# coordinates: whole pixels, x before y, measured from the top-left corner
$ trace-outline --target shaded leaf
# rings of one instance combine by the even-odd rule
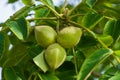
[[[35,57],[40,54],[43,50],[44,48],[38,45],[39,46],[34,46],[32,47],[31,45],[31,47],[28,52],[29,52],[30,57],[34,58]]]
[[[7,57],[10,43],[7,33],[6,33],[2,31],[0,33],[0,66],[3,66],[3,64]]]
[[[41,52],[41,53],[34,58],[33,59],[34,63],[44,72],[48,71],[49,67],[48,69],[48,66],[45,61],[44,56],[44,51]]]
[[[38,75],[40,79],[41,80],[61,80],[54,75],[55,74],[49,73],[44,73],[46,74],[42,73],[39,73]]]
[[[86,4],[87,3],[89,7],[93,7],[97,1],[98,0],[86,0]]]
[[[26,55],[29,55],[27,54],[27,49],[26,46],[24,46],[23,44],[20,43],[11,47],[10,51],[9,51],[9,53],[6,59],[4,60],[4,64],[3,65],[4,65],[4,67],[10,67],[10,66],[15,66],[18,65],[19,63],[24,63],[23,59],[25,58],[27,60],[27,57],[30,57]],[[27,56],[27,57],[26,56]]]
[[[0,32],[0,56],[3,54],[4,50],[4,45],[5,47],[4,41],[5,43],[5,38],[4,33]]]
[[[120,27],[119,29],[120,23],[120,19],[118,20],[117,21],[114,27],[112,36],[114,36],[112,37],[116,40],[120,34]]]
[[[82,24],[86,27],[91,29],[95,27],[96,25],[97,24],[104,18],[103,15],[97,13],[92,11],[89,12],[84,16],[82,20]]]
[[[56,73],[59,79],[62,80],[75,80],[75,76],[74,78],[75,74],[75,71],[73,70],[67,70],[67,69],[63,71],[60,71]]]
[[[9,39],[7,33],[1,31],[0,34],[0,56],[5,52],[8,50],[10,42],[9,43]]]
[[[56,71],[56,73],[55,73],[60,80],[75,80],[76,76],[75,78],[76,75],[75,70],[74,71],[75,67],[72,61],[74,60],[71,61],[65,61]]]
[[[4,69],[4,74],[5,80],[22,80],[22,78],[18,76],[16,72],[12,67],[9,67]]]
[[[97,50],[86,59],[81,67],[80,71],[77,77],[77,80],[87,80],[87,79],[90,75],[90,74],[96,66],[109,56],[113,53],[113,51],[108,49],[100,48],[102,49]]]
[[[103,80],[109,80],[109,78],[114,77],[116,74],[117,72],[118,74],[119,70],[117,67],[110,67],[110,68],[106,70],[106,72],[98,79]],[[114,80],[116,80],[115,78]]]
[[[8,3],[13,3],[19,0],[8,0]]]
[[[120,19],[118,20],[109,20],[106,24],[104,30],[103,34],[104,32],[104,34],[108,34],[112,36],[115,40],[119,37],[120,33],[120,27],[119,29],[120,23]]]

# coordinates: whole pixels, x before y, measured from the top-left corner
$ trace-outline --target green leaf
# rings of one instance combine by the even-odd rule
[[[25,58],[27,61],[26,55],[28,58],[27,54],[28,56],[27,51],[27,47],[20,43],[18,44],[13,46],[10,50],[6,60],[5,61],[3,65],[4,65],[4,67],[8,66],[7,67],[11,66],[15,66],[22,62],[23,63],[24,63],[23,59]]]
[[[47,17],[47,16],[50,12],[51,11],[46,8],[41,8],[36,10],[35,11],[35,17],[38,18]],[[40,24],[41,24],[41,20],[40,20],[35,23]]]
[[[75,80],[75,70],[73,69],[69,70],[65,69],[67,70],[62,71],[64,70],[57,72],[57,75],[60,80]]]
[[[49,5],[51,7],[55,9],[54,5],[52,0],[40,0],[43,1]]]
[[[9,39],[7,33],[6,33],[2,31],[0,33],[0,56],[2,56],[2,54],[8,50],[10,42],[9,43]]]
[[[112,35],[115,40],[119,37],[120,33],[120,27],[119,29],[120,23],[120,19],[118,20],[117,21],[115,25],[113,30],[113,34]]]
[[[2,31],[0,31],[0,66],[2,66],[7,57],[10,43],[7,33],[6,33]]]
[[[48,71],[49,68],[48,67],[45,61],[44,56],[44,51],[41,52],[41,53],[34,58],[33,59],[34,63],[44,72]]]
[[[117,21],[113,19],[113,20],[106,21],[108,22],[105,24],[105,25],[103,33],[106,35],[112,35],[113,34],[113,30],[116,22]]]
[[[120,80],[120,73],[117,74],[109,79],[107,80]]]
[[[29,32],[28,25],[27,21],[23,18],[20,18],[16,21],[11,21],[7,23],[7,25],[10,29],[20,40],[25,40],[28,36],[28,32],[29,34],[28,30]]]
[[[0,32],[0,56],[3,54],[4,50],[4,45],[5,47],[4,41],[5,43],[5,38],[4,33]]]
[[[18,76],[16,72],[12,67],[9,67],[4,69],[4,74],[5,80],[22,80],[22,78]]]
[[[104,16],[95,12],[91,11],[89,12],[84,16],[82,20],[82,24],[86,27],[91,29],[95,27],[97,23],[98,24],[104,17]]]
[[[46,8],[41,8],[37,10],[34,11],[36,12],[35,17],[46,17],[49,12],[50,11]]]
[[[114,39],[115,40],[119,37],[120,33],[120,27],[119,29],[120,23],[120,19],[116,20],[109,20],[106,24],[104,30],[103,34],[104,32],[104,34],[108,34],[112,36]]]
[[[22,4],[23,3],[27,6],[31,5],[35,2],[32,0],[22,0]]]
[[[34,46],[30,48],[28,52],[29,52],[30,57],[34,58],[35,57],[42,52],[44,48],[38,45],[39,46]]]
[[[40,79],[41,80],[61,80],[56,77],[56,76],[51,73],[44,73],[46,74],[42,73],[39,73],[38,75]]]
[[[120,35],[116,40],[113,46],[113,49],[116,50],[120,50]]]
[[[120,70],[119,71],[118,67],[111,67],[109,68],[108,68],[102,76],[100,76],[99,80],[109,80],[109,78],[111,78],[115,76],[117,73],[118,75],[118,73]],[[115,78],[114,80],[116,80]]]
[[[72,61],[73,57],[74,56],[71,55],[67,56],[65,61]]]
[[[14,3],[19,0],[8,0],[8,3]]]
[[[109,49],[106,49],[102,48],[98,50],[97,50],[92,54],[88,57],[86,59],[81,67],[80,71],[77,77],[77,80],[87,80],[87,79],[90,75],[90,73],[94,70],[96,66],[109,56],[113,53],[113,51]]]
[[[97,1],[98,0],[86,0],[86,2],[89,7],[93,7]]]

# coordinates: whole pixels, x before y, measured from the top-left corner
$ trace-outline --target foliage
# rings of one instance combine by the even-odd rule
[[[23,4],[25,4],[25,6],[19,10],[14,14],[8,20],[2,24],[0,24],[1,29],[0,32],[0,65],[2,68],[2,80],[93,80],[97,79],[102,80],[120,80],[120,52],[120,27],[119,29],[120,23],[120,14],[119,16],[120,10],[120,1],[118,0],[82,0],[78,5],[74,6],[70,5],[71,4],[66,4],[66,0],[65,0],[64,4],[60,6],[56,6],[54,5],[52,0],[38,0],[34,1],[30,0],[30,4],[29,4],[24,0],[22,0]],[[38,44],[35,38],[35,34],[34,32],[35,26],[41,26],[39,25],[44,25],[51,26],[58,33],[63,28],[67,26],[73,26],[78,27],[82,29],[82,36],[79,42],[75,47],[71,48],[65,48],[67,55],[65,60],[64,63],[62,63],[60,67],[54,70],[51,70],[48,65],[44,59],[44,52],[46,49]],[[13,3],[17,1],[18,0],[9,0],[8,3]],[[98,38],[101,36],[110,36],[108,37],[103,37],[102,39]],[[42,3],[36,5],[35,2],[40,2]],[[29,13],[34,10],[34,13]],[[34,18],[32,17],[30,16],[34,16]],[[69,41],[69,36],[68,39]],[[117,51],[117,56],[116,54]]]

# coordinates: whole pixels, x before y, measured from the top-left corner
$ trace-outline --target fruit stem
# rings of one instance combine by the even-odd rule
[[[108,49],[108,47],[98,38],[94,32],[87,28],[82,25],[72,21],[67,21],[70,23],[77,26],[82,28],[87,31],[100,43],[104,48]]]
[[[72,58],[74,58],[74,62],[76,75],[78,74],[78,70],[77,65],[76,56],[75,49],[73,47],[72,49],[74,57]]]
[[[57,24],[56,29],[57,33],[59,33],[59,24],[60,26],[59,17],[57,20]]]
[[[61,15],[55,10],[50,6],[43,0],[39,0],[48,7],[56,16],[62,18],[62,15]]]

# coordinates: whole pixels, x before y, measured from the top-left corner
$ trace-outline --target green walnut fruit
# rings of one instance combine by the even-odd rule
[[[58,34],[57,39],[57,41],[58,43],[65,48],[71,48],[77,45],[79,42],[81,38],[82,34],[82,29],[77,27],[70,26],[68,27],[63,28]]]
[[[56,32],[52,27],[48,26],[36,26],[35,29],[35,37],[39,45],[43,46],[41,47],[46,47],[50,45],[51,44],[55,43],[55,41],[57,34]]]
[[[118,55],[116,56],[120,57],[120,50],[116,50],[115,52],[114,50],[115,55]]]
[[[55,43],[49,46],[48,47],[45,51],[45,60],[51,69],[54,70],[61,66],[65,60],[66,58],[66,53],[65,49],[58,44],[59,43]]]
[[[109,46],[113,43],[113,39],[112,36],[108,35],[103,35],[105,36],[101,36],[97,37],[102,41],[103,41],[103,43],[107,45],[108,46]]]

